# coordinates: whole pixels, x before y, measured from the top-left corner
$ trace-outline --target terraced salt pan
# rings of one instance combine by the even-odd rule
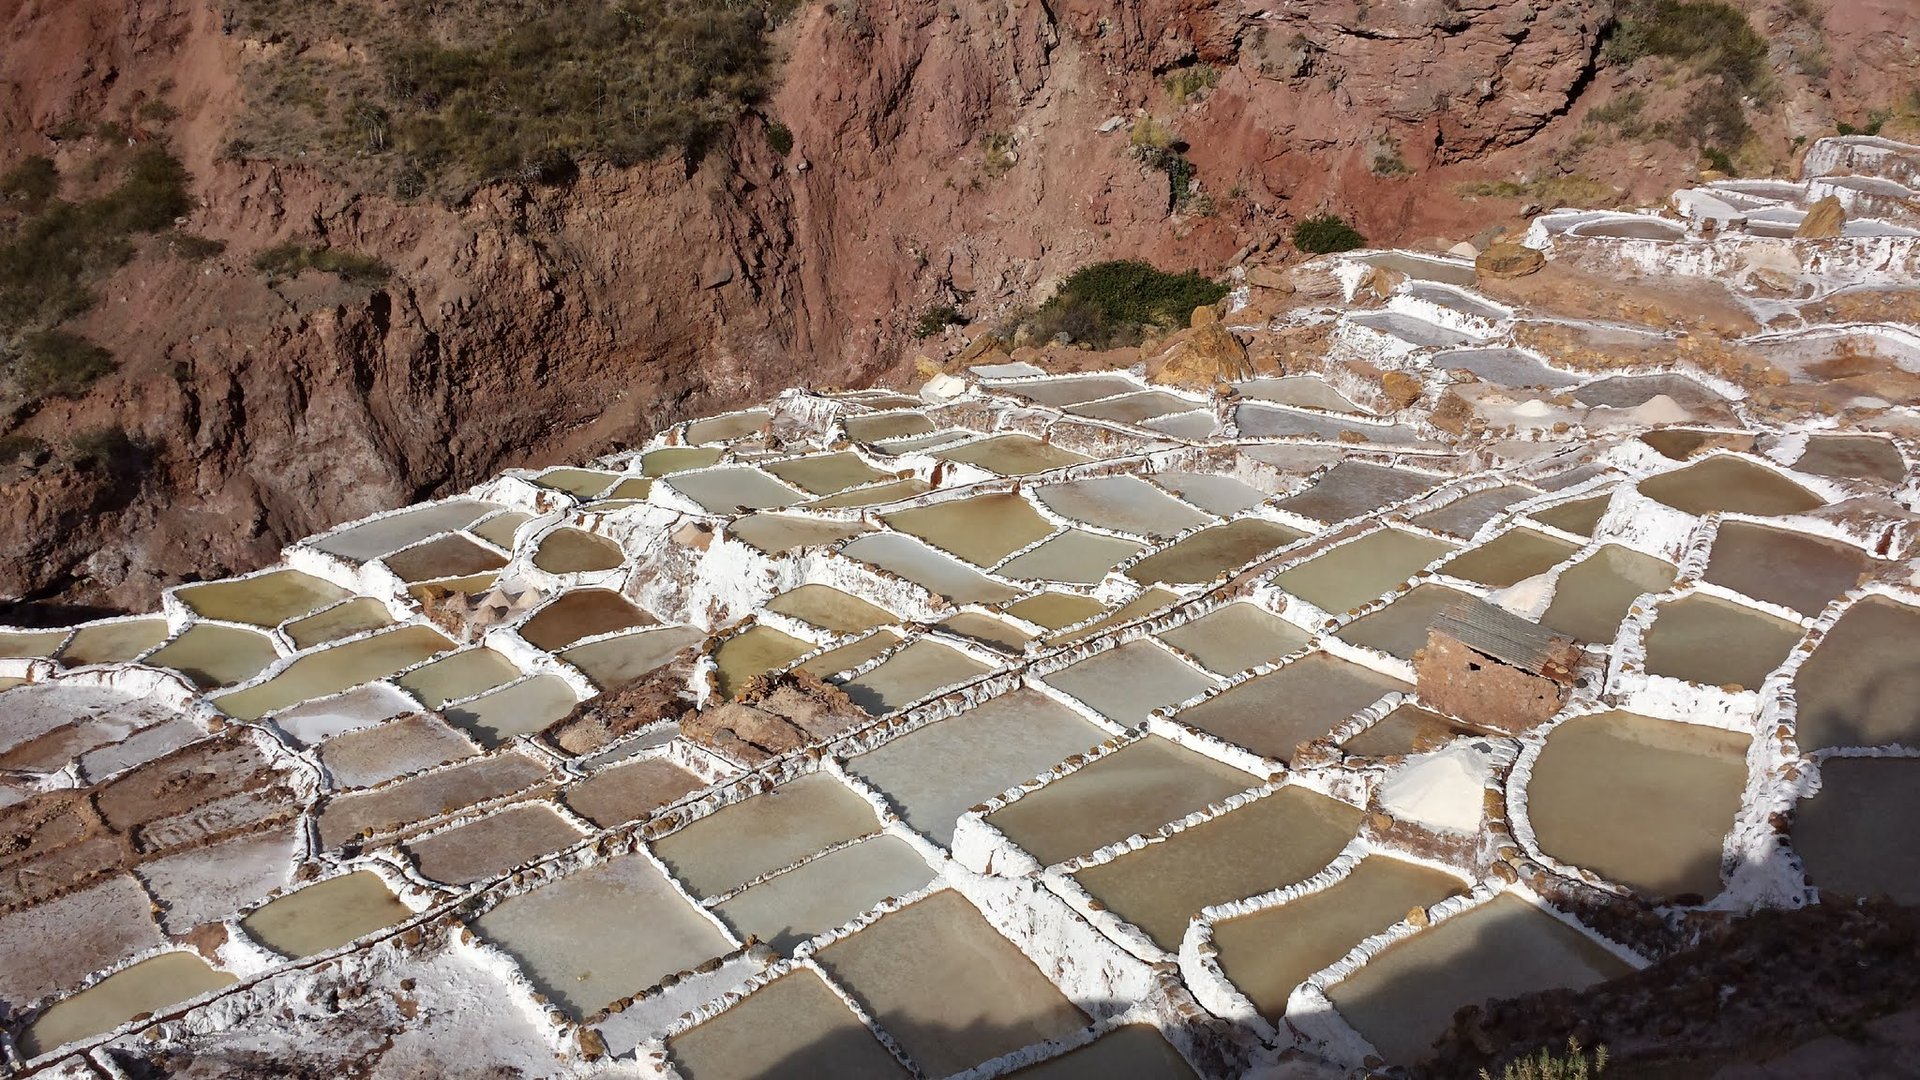
[[[882,715],[900,709],[926,696],[984,674],[991,668],[952,648],[933,641],[920,640],[911,643],[875,667],[844,683],[841,688],[854,703],[873,715]]]
[[[950,557],[933,550],[920,541],[900,534],[881,533],[859,537],[841,549],[847,555],[896,574],[956,603],[1001,603],[1015,598],[1019,592]]]
[[[1099,582],[1118,564],[1138,554],[1144,548],[1135,542],[1076,529],[1068,529],[996,568],[996,573],[1007,578],[1089,585]]]
[[[714,652],[716,683],[722,698],[732,698],[751,679],[786,666],[801,655],[812,650],[812,644],[768,627],[756,625],[727,639]]]
[[[1363,814],[1360,809],[1297,786],[1288,786],[1273,794],[1110,861],[1080,869],[1074,875],[1079,884],[1121,918],[1144,931],[1162,951],[1177,952],[1190,919],[1204,907],[1259,894],[1306,879],[1324,868],[1357,833]]]
[[[1576,545],[1537,531],[1522,528],[1511,530],[1450,560],[1439,569],[1441,573],[1498,588],[1504,588],[1544,572],[1570,558],[1579,550]]]
[[[517,679],[522,673],[507,657],[491,649],[481,648],[459,652],[416,668],[396,680],[399,685],[415,694],[428,709],[437,709],[449,702],[481,693]]]
[[[1019,476],[1060,468],[1089,460],[1086,456],[1023,434],[1016,433],[996,436],[965,444],[958,447],[934,452],[934,456],[954,462],[975,465],[1001,476]]]
[[[556,597],[533,614],[519,629],[520,636],[538,648],[547,651],[557,651],[581,639],[653,624],[657,621],[613,590],[587,588],[571,590]]]
[[[409,843],[407,847],[421,873],[429,879],[453,885],[465,885],[501,874],[577,842],[585,834],[546,804],[532,803],[513,807]]]
[[[1746,606],[1698,593],[1661,606],[1646,639],[1645,667],[1649,673],[1674,677],[1702,685],[1758,689],[1768,674],[1781,663],[1803,634],[1800,626]]]
[[[1820,767],[1821,789],[1813,798],[1800,800],[1795,809],[1792,842],[1812,884],[1827,894],[1863,897],[1885,896],[1900,904],[1920,904],[1920,835],[1912,826],[1920,812],[1920,762],[1909,758],[1835,758],[1827,758]]]
[[[1397,757],[1439,749],[1456,738],[1471,732],[1445,717],[1414,705],[1401,704],[1375,723],[1342,742],[1342,747],[1347,753],[1366,757]]]
[[[974,907],[954,891],[943,890],[883,918],[815,954],[820,963],[898,1043],[926,1076],[945,1076],[1019,1048],[1062,1036],[1086,1025],[1089,1020],[1012,944],[998,935]],[[939,971],[938,979],[927,978],[928,971]]]
[[[1459,879],[1426,867],[1377,854],[1361,859],[1347,875],[1331,886],[1243,916],[1215,923],[1210,930],[1221,967],[1231,981],[1269,1021],[1277,1022],[1285,1015],[1290,994],[1304,979],[1336,962],[1360,942],[1404,919],[1413,908],[1427,908],[1464,890]]]
[[[415,714],[335,738],[324,744],[317,752],[336,788],[369,787],[403,775],[474,755],[474,745],[441,720],[427,714]]]
[[[906,411],[849,417],[842,422],[848,437],[861,442],[870,443],[892,439],[932,433],[936,426],[925,416],[917,412]]]
[[[46,631],[0,632],[0,656],[19,657],[51,657],[69,637],[69,631],[65,629]]]
[[[494,504],[474,499],[456,499],[388,515],[324,536],[309,543],[313,548],[358,562],[374,559],[407,547],[436,534],[464,528],[489,513],[502,508]]]
[[[1540,619],[1541,625],[1583,641],[1604,644],[1613,642],[1620,624],[1635,598],[1643,594],[1663,591],[1672,585],[1678,569],[1672,564],[1611,543],[1559,574],[1552,603]]]
[[[716,447],[665,447],[647,452],[639,460],[641,475],[648,478],[658,478],[678,472],[703,468],[717,464],[725,451]]]
[[[1273,577],[1274,585],[1331,613],[1348,611],[1374,599],[1413,576],[1417,571],[1457,548],[1455,544],[1390,528],[1376,531],[1315,556]]]
[[[399,901],[378,875],[368,871],[356,871],[298,889],[268,903],[248,915],[240,924],[250,936],[285,956],[300,958],[326,952],[411,917],[412,911]]]
[[[392,625],[394,620],[384,603],[369,597],[360,597],[331,607],[304,618],[288,623],[283,629],[296,648],[304,650],[332,641]]]
[[[1174,719],[1270,758],[1290,762],[1300,744],[1319,737],[1388,693],[1412,690],[1407,684],[1317,650],[1277,670],[1241,683],[1177,713]]]
[[[884,794],[908,826],[947,847],[952,843],[956,818],[967,809],[1041,773],[1072,754],[1082,752],[1106,738],[1108,733],[1038,692],[1024,689],[990,699],[951,718],[922,727],[846,762],[846,769]],[[955,761],[967,761],[965,770],[952,767]]]
[[[661,481],[714,514],[730,514],[745,510],[779,508],[801,501],[805,497],[756,468],[746,467],[719,467],[699,472],[679,474]]]
[[[1175,394],[1159,391],[1145,391],[1101,401],[1064,406],[1063,412],[1088,418],[1128,424],[1138,424],[1154,418],[1193,411],[1201,407],[1198,403]]]
[[[124,968],[77,994],[62,1000],[35,1018],[21,1035],[20,1050],[30,1059],[72,1042],[108,1032],[136,1016],[157,1011],[234,983],[235,976],[210,968],[203,959],[191,952],[167,952]]]
[[[1197,1080],[1190,1066],[1151,1024],[1129,1024],[1118,1028],[1090,1044],[1010,1074],[1023,1080]]]
[[[1043,864],[1051,865],[1160,826],[1256,785],[1257,778],[1154,735],[1131,743],[992,812],[984,819]]]
[[[564,799],[571,810],[602,828],[609,828],[647,817],[654,811],[706,786],[705,781],[666,758],[650,757],[603,767],[566,790]]]
[[[1795,470],[1816,475],[1880,481],[1897,484],[1907,477],[1907,466],[1898,448],[1890,440],[1869,437],[1826,435],[1809,436],[1804,452],[1794,464]]]
[[[1430,489],[1439,483],[1437,478],[1362,462],[1342,461],[1322,475],[1304,492],[1279,500],[1275,505],[1282,509],[1316,521],[1332,523],[1346,520],[1390,504],[1403,501]]]
[[[1256,402],[1240,405],[1234,413],[1241,435],[1252,437],[1308,437],[1331,441],[1341,440],[1343,436],[1361,435],[1368,443],[1401,444],[1416,441],[1416,433],[1406,426],[1350,422],[1322,414]]]
[[[567,681],[555,675],[541,674],[444,709],[446,717],[466,731],[483,746],[491,749],[524,734],[532,734],[566,717],[578,703],[577,695]]]
[[[998,387],[999,391],[1016,395],[1040,404],[1058,407],[1131,393],[1142,389],[1141,384],[1118,375],[1094,375],[1090,376],[1073,376],[1026,382]]]
[[[904,1080],[910,1075],[827,985],[810,969],[800,968],[771,982],[717,1016],[667,1040],[667,1049],[676,1069],[688,1080],[731,1080],[758,1076],[832,1077],[850,1080]]]
[[[841,926],[886,898],[909,895],[924,887],[933,878],[933,871],[908,842],[892,836],[880,835],[837,849],[747,889],[713,908],[742,938],[750,934],[783,953],[825,931]]]
[[[348,591],[330,582],[293,570],[279,570],[250,577],[180,587],[173,594],[201,617],[225,621],[246,623],[271,628],[289,619],[308,614],[323,606],[347,598]]]
[[[827,651],[799,665],[796,669],[824,678],[851,670],[877,658],[905,640],[900,634],[890,629],[881,629],[847,645]]]
[[[867,527],[859,522],[844,522],[790,515],[761,513],[737,518],[728,527],[728,532],[736,538],[770,555],[778,555],[798,548],[827,546],[868,531]]]
[[[1920,639],[1920,610],[1879,596],[1871,596],[1847,609],[1798,670],[1795,681],[1798,703],[1796,738],[1803,753],[1830,746],[1863,746],[1896,743],[1920,748],[1920,716],[1913,703],[1920,700],[1920,656],[1916,656],[1912,643]]]
[[[1870,564],[1866,555],[1858,548],[1817,537],[1730,520],[1720,524],[1704,579],[1754,598],[1779,604],[1809,616],[1817,615],[1835,598],[1857,585]]]
[[[1136,726],[1144,723],[1153,710],[1190,698],[1216,685],[1217,681],[1149,640],[1137,640],[1098,654],[1043,677],[1045,682],[1081,701],[1118,724]]]
[[[1433,356],[1431,363],[1437,369],[1463,369],[1486,381],[1505,387],[1539,387],[1555,389],[1576,385],[1583,381],[1583,376],[1553,368],[1531,353],[1517,349],[1491,348],[1450,351]]]
[[[803,457],[769,463],[764,467],[767,472],[814,495],[824,496],[889,478],[892,474],[873,468],[854,453],[842,452],[832,454]]]
[[[1411,1064],[1424,1057],[1460,1007],[1555,988],[1581,989],[1631,971],[1626,964],[1571,927],[1512,894],[1505,894],[1443,921],[1387,948],[1326,992],[1336,1007],[1390,1064]]]
[[[1591,537],[1605,514],[1610,501],[1610,493],[1597,496],[1570,501],[1532,512],[1529,516],[1542,523],[1572,534]]]
[[[855,508],[888,504],[912,498],[930,491],[932,486],[915,477],[898,481],[850,490],[806,503],[807,507],[819,509]]]
[[[1008,605],[1003,609],[1007,614],[1050,630],[1055,630],[1087,620],[1105,610],[1106,606],[1094,597],[1050,591],[1044,591]]]
[[[298,859],[305,856],[305,838],[297,833],[297,823],[290,823],[144,862],[138,873],[155,899],[165,908],[159,917],[166,932],[177,935],[187,933],[200,925],[228,918],[270,892],[285,887]]]
[[[1179,594],[1162,586],[1147,589],[1103,617],[1077,627],[1069,627],[1049,637],[1047,643],[1054,646],[1063,646],[1090,638],[1117,626],[1141,619],[1167,608],[1179,599]]]
[[[60,662],[67,667],[80,667],[89,663],[117,663],[131,659],[167,640],[167,621],[163,619],[122,619],[116,623],[94,623],[79,628],[60,653]]]
[[[1259,378],[1234,384],[1234,388],[1241,398],[1319,409],[1331,412],[1362,414],[1367,412],[1340,393],[1322,379],[1314,376],[1290,376],[1277,378]]]
[[[1154,482],[1205,512],[1217,515],[1231,515],[1258,505],[1268,499],[1268,493],[1229,476],[1174,470],[1152,474]]]
[[[532,558],[534,566],[549,573],[564,574],[616,569],[625,563],[625,555],[621,548],[609,540],[574,528],[559,528],[548,532],[541,540]]]
[[[1823,500],[1787,477],[1745,459],[1732,456],[1713,456],[1689,466],[1640,481],[1640,493],[1689,514],[1736,513],[1758,516],[1774,516],[1804,512],[1823,505]]]
[[[208,623],[197,623],[147,657],[145,663],[178,671],[203,690],[233,685],[256,676],[280,657],[270,638],[255,631]]]
[[[1468,594],[1439,585],[1423,583],[1384,606],[1350,623],[1335,635],[1344,641],[1372,648],[1410,662],[1415,652],[1427,645],[1429,628],[1441,611],[1471,599]]]
[[[1398,251],[1386,251],[1355,256],[1353,261],[1394,271],[1419,280],[1429,280],[1469,288],[1477,282],[1477,272],[1472,262],[1424,256]]]
[[[320,844],[335,849],[364,837],[380,835],[475,805],[524,791],[549,778],[548,768],[538,759],[510,751],[496,755],[470,759],[449,767],[417,775],[375,789],[336,796],[323,807],[317,823]]]
[[[1690,411],[1710,410],[1722,405],[1725,399],[1697,381],[1682,375],[1664,374],[1613,376],[1593,381],[1573,392],[1574,399],[1583,405],[1624,410],[1634,409],[1662,396],[1669,398],[1683,409]]]
[[[1398,339],[1416,348],[1452,348],[1470,344],[1479,339],[1471,335],[1399,312],[1382,310],[1346,315],[1346,321]]]
[[[1226,605],[1198,619],[1191,620],[1158,635],[1162,641],[1179,649],[1213,672],[1224,676],[1277,660],[1300,649],[1309,640],[1306,632],[1252,604],[1241,602]]]
[[[936,548],[983,567],[993,565],[1010,554],[1054,533],[1056,527],[1042,516],[1019,494],[989,494],[886,514],[882,518],[892,529],[920,538]]]
[[[1097,527],[1145,537],[1168,536],[1209,523],[1210,517],[1142,480],[1130,475],[1092,478],[1042,486],[1033,490],[1034,497],[1056,514]]]
[[[540,486],[564,492],[583,499],[595,497],[605,491],[615,480],[619,479],[619,474],[600,470],[569,468],[556,468],[547,470],[534,477],[533,482]]]
[[[763,430],[772,415],[765,409],[751,409],[742,412],[696,421],[687,425],[684,435],[685,441],[691,445],[701,445],[742,440]]]
[[[961,612],[937,623],[938,628],[951,634],[968,639],[1009,655],[1019,655],[1035,635],[1008,620],[976,612]]]
[[[105,968],[139,952],[164,944],[150,914],[151,901],[131,874],[111,875],[98,884],[52,898],[35,906],[0,914],[0,952],[8,961],[0,967],[0,1000],[16,1010],[55,991],[76,987],[90,972]]]
[[[878,831],[879,824],[870,805],[841,782],[828,775],[815,772],[780,787],[728,805],[655,842],[654,852],[696,896],[718,896],[769,872],[791,864],[822,848]]]
[[[671,659],[683,648],[700,640],[703,635],[695,627],[665,626],[602,639],[571,647],[558,654],[560,659],[575,666],[603,690],[619,687],[657,668]]]
[[[1246,565],[1282,547],[1302,539],[1306,533],[1262,518],[1243,518],[1198,531],[1132,565],[1126,572],[1127,576],[1143,584],[1197,584],[1209,581],[1229,570]]]
[[[1532,489],[1515,485],[1507,485],[1466,495],[1442,507],[1413,517],[1412,523],[1428,529],[1462,538],[1470,538],[1508,507],[1539,494]]]
[[[454,534],[427,541],[383,557],[388,568],[403,581],[410,584],[446,578],[474,576],[503,567],[508,561],[505,556],[463,536]]]
[[[773,597],[766,605],[766,611],[787,615],[812,625],[838,633],[857,633],[882,625],[898,621],[894,614],[865,600],[829,586],[818,584],[806,584]]]
[[[299,743],[311,747],[346,733],[366,728],[417,709],[417,702],[389,684],[376,683],[333,696],[310,700],[278,714],[272,723]]]
[[[1747,778],[1746,756],[1750,737],[1722,730],[1617,711],[1573,718],[1553,729],[1533,767],[1527,790],[1527,813],[1541,849],[1555,858],[1656,897],[1692,894],[1709,899],[1721,891],[1722,845],[1739,809]]]
[[[479,934],[513,956],[541,992],[576,1018],[591,1017],[613,1002],[659,983],[663,977],[690,969],[733,948],[733,943],[709,920],[694,909],[652,862],[638,854],[615,857],[508,899],[473,922]]]
[[[532,514],[516,511],[506,511],[483,520],[469,529],[474,535],[505,550],[514,550],[519,528],[532,519]]]

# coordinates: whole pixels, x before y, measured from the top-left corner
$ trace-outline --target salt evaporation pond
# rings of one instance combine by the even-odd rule
[[[1894,743],[1920,748],[1920,715],[1912,706],[1920,697],[1920,659],[1911,644],[1920,638],[1920,609],[1872,595],[1848,608],[1798,670],[1795,686],[1799,702],[1795,737],[1804,751],[1836,746],[1862,746]]]
[[[1275,760],[1291,761],[1299,744],[1319,737],[1386,694],[1410,689],[1407,684],[1317,650],[1278,669],[1235,685],[1174,715],[1176,720]]]
[[[1828,894],[1861,897],[1887,897],[1900,904],[1920,904],[1920,835],[1912,826],[1920,812],[1920,762],[1912,758],[1835,758],[1826,759],[1820,767],[1820,792],[1796,805],[1791,839],[1813,885]]]
[[[1743,734],[1617,711],[1570,719],[1550,732],[1527,787],[1527,812],[1541,849],[1555,858],[1659,897],[1687,894],[1709,899],[1721,890],[1722,844],[1733,823],[1747,779],[1746,754],[1751,738]]]

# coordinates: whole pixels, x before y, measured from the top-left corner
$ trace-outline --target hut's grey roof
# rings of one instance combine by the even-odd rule
[[[1466,599],[1449,606],[1435,615],[1431,630],[1451,637],[1474,650],[1499,661],[1535,674],[1547,674],[1550,666],[1563,669],[1571,640],[1482,600]]]

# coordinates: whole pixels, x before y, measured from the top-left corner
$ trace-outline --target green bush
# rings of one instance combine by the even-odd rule
[[[58,192],[59,175],[54,162],[44,155],[29,155],[0,178],[0,197],[23,204],[28,213],[36,211]]]
[[[916,338],[924,339],[940,333],[950,326],[966,325],[967,318],[955,308],[949,305],[939,305],[928,309],[918,319],[913,332]]]
[[[1054,295],[1039,307],[1026,324],[1032,335],[1046,341],[1064,333],[1071,340],[1102,349],[1140,343],[1148,326],[1170,328],[1185,325],[1195,308],[1219,302],[1226,294],[1228,288],[1193,271],[1174,273],[1161,271],[1142,260],[1100,262],[1078,270],[1064,281]]]
[[[1219,73],[1213,66],[1202,63],[1176,68],[1163,79],[1163,86],[1175,107],[1180,106],[1191,100],[1197,100],[1218,83]]]
[[[112,353],[74,333],[57,329],[30,332],[21,338],[17,354],[10,365],[10,375],[23,392],[35,400],[52,396],[76,396],[114,368]]]
[[[182,259],[193,262],[199,262],[223,253],[227,245],[222,241],[181,232],[172,234],[168,239],[167,248],[170,253]]]
[[[332,274],[348,284],[376,285],[391,277],[392,269],[375,257],[328,247],[309,246],[289,241],[261,251],[253,260],[253,266],[274,278],[293,277],[306,270],[315,270]]]
[[[791,130],[783,124],[777,121],[768,121],[766,127],[766,133],[769,145],[777,155],[784,157],[791,153],[794,146],[794,138]]]
[[[1299,221],[1292,229],[1292,239],[1296,249],[1313,254],[1322,254],[1352,250],[1365,247],[1366,239],[1345,220],[1333,214],[1322,214]]]

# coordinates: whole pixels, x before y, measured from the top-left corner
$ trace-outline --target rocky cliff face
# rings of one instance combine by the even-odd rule
[[[255,567],[291,538],[376,509],[464,486],[503,466],[575,458],[636,441],[671,419],[761,397],[785,384],[862,385],[911,368],[914,354],[958,348],[953,337],[916,344],[910,328],[928,304],[954,302],[986,322],[1089,260],[1120,255],[1208,269],[1275,247],[1292,217],[1327,209],[1349,215],[1377,242],[1466,236],[1515,212],[1516,203],[1462,201],[1453,186],[1554,160],[1574,136],[1610,9],[1606,0],[1438,0],[1221,3],[1217,0],[831,0],[801,9],[784,28],[781,87],[698,162],[623,168],[590,164],[566,187],[489,186],[458,207],[365,194],[301,162],[222,157],[225,131],[246,106],[243,72],[264,53],[209,0],[18,0],[3,17],[9,47],[0,58],[0,168],[27,153],[76,154],[77,143],[49,138],[72,120],[124,114],[156,98],[178,111],[164,131],[193,174],[198,205],[183,227],[229,246],[211,260],[186,262],[153,243],[107,282],[78,329],[115,352],[120,369],[79,400],[52,402],[20,421],[17,431],[57,445],[74,432],[117,424],[134,440],[115,466],[78,469],[53,458],[0,473],[0,596],[59,603],[145,607],[167,582]],[[318,272],[270,282],[250,261],[260,249],[291,237],[378,255],[395,273],[380,286],[349,286]],[[1128,151],[1129,130],[1141,115],[1156,117],[1186,149],[1205,199],[1173,213],[1169,177]],[[1675,149],[1613,184],[1665,191],[1692,157]],[[1218,71],[1217,85],[1193,96],[1171,95],[1163,77],[1197,63]],[[763,116],[792,129],[792,152],[773,150]]]

